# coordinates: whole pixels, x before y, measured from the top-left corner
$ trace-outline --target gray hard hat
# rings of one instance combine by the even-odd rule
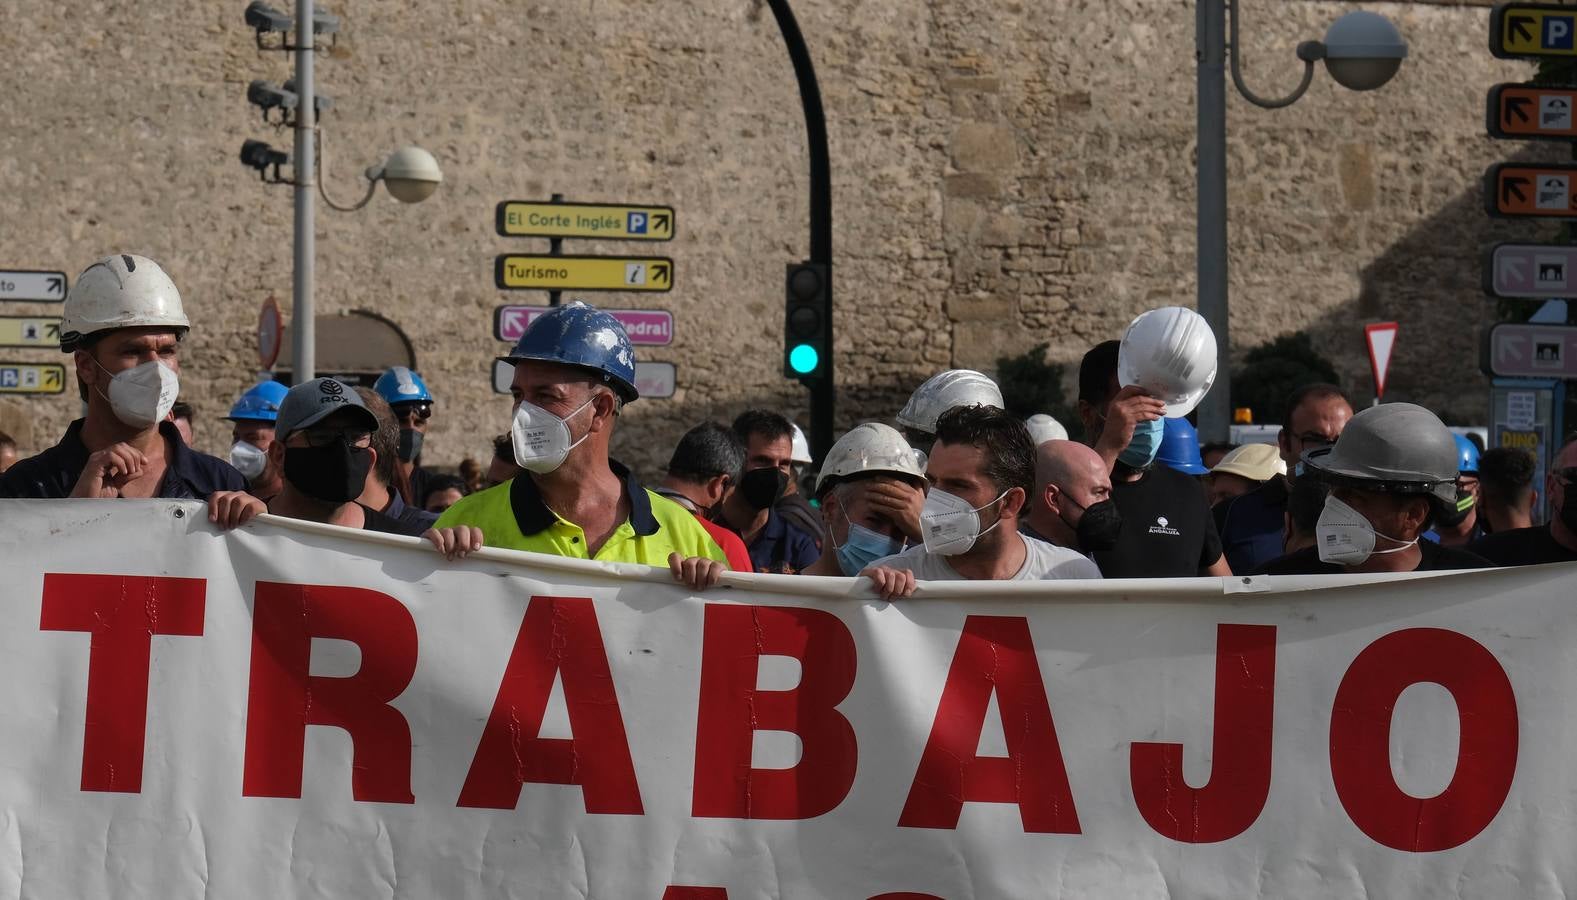
[[[1348,483],[1373,490],[1429,495],[1454,506],[1456,501],[1457,455],[1455,438],[1438,417],[1427,409],[1410,403],[1389,403],[1364,409],[1350,419],[1334,446],[1307,451],[1303,455],[1304,464],[1335,484]]]

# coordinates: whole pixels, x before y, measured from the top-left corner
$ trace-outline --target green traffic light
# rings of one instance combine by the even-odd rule
[[[789,365],[797,374],[804,375],[814,372],[819,367],[819,354],[815,347],[809,344],[800,344],[793,347],[789,355]]]

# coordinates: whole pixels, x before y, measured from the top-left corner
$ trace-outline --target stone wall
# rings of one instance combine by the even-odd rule
[[[651,470],[687,425],[761,403],[802,415],[805,391],[780,376],[782,265],[806,253],[805,149],[798,95],[774,20],[760,0],[452,0],[442,3],[348,0],[330,6],[346,23],[336,49],[319,60],[320,91],[336,101],[324,123],[329,189],[344,201],[360,195],[360,170],[404,142],[424,145],[440,159],[447,181],[429,202],[404,208],[382,193],[361,213],[318,212],[319,311],[375,309],[404,328],[440,404],[427,456],[445,462],[489,452],[486,437],[507,427],[508,404],[488,390],[492,307],[502,302],[543,302],[541,295],[497,292],[491,274],[494,254],[546,247],[493,234],[493,204],[561,192],[576,200],[666,203],[678,208],[677,287],[669,296],[604,295],[609,304],[673,309],[676,343],[647,355],[679,364],[678,396],[632,405],[617,440],[621,454]],[[949,364],[993,368],[997,357],[1048,341],[1052,360],[1069,363],[1149,306],[1193,302],[1193,3],[1186,0],[799,0],[796,9],[816,59],[833,139],[840,423],[891,415],[916,383]],[[290,189],[263,185],[235,159],[245,137],[289,146],[243,99],[250,79],[288,77],[286,55],[257,52],[239,0],[133,4],[71,0],[10,5],[1,13],[0,266],[77,270],[109,250],[141,251],[163,262],[181,286],[196,325],[183,353],[184,394],[200,407],[199,444],[215,452],[229,443],[220,415],[254,374],[256,310],[268,295],[290,305]],[[1492,240],[1540,236],[1540,226],[1490,224],[1477,197],[1483,168],[1500,158],[1558,156],[1483,137],[1484,96],[1491,83],[1527,78],[1529,65],[1492,60],[1485,49],[1488,9],[1473,4],[1369,4],[1401,26],[1413,53],[1392,85],[1362,96],[1339,89],[1323,72],[1296,107],[1268,113],[1230,96],[1232,341],[1239,350],[1293,329],[1310,329],[1359,395],[1369,390],[1360,324],[1391,317],[1403,323],[1389,393],[1482,422],[1487,386],[1477,371],[1477,328],[1492,310],[1478,290],[1479,251]],[[1306,0],[1244,0],[1246,75],[1261,94],[1283,93],[1297,83],[1294,48],[1354,5]],[[33,451],[52,442],[76,411],[75,387],[60,399],[0,398],[0,425]],[[629,252],[635,245],[574,241],[573,252]],[[59,353],[0,351],[5,359],[59,361]]]

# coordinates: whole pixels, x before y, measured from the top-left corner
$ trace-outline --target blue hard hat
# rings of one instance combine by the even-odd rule
[[[1476,444],[1465,436],[1453,433],[1456,445],[1458,461],[1458,473],[1470,473],[1476,475],[1479,470],[1479,462],[1480,452]]]
[[[614,316],[579,301],[573,301],[566,305],[552,308],[532,321],[509,354],[498,359],[511,363],[529,360],[565,364],[595,371],[621,394],[626,402],[638,399],[635,383],[635,357],[632,345],[624,328]]]
[[[285,385],[275,381],[264,381],[250,388],[242,394],[225,418],[229,420],[244,420],[273,422],[277,420],[279,408],[288,390]]]
[[[394,366],[385,371],[375,382],[372,390],[392,406],[399,403],[422,402],[432,402],[433,398],[423,380],[416,372],[404,366]]]
[[[1190,475],[1206,475],[1209,471],[1203,464],[1196,429],[1184,418],[1165,418],[1162,438],[1156,460],[1172,469]]]

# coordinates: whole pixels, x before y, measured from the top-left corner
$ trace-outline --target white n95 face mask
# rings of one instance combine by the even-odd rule
[[[113,374],[107,392],[101,392],[109,402],[114,415],[128,426],[141,429],[152,427],[165,419],[176,401],[179,391],[179,380],[176,372],[158,360],[150,360],[132,368]],[[95,360],[96,364],[107,374],[111,373]]]
[[[980,508],[971,507],[966,500],[933,487],[926,495],[920,518],[923,542],[927,551],[946,556],[958,555],[969,551],[983,534],[988,532],[1000,525],[1000,518],[983,532],[980,527],[979,512],[1000,501],[1007,491]]]
[[[245,441],[238,441],[233,444],[229,454],[229,460],[232,466],[246,478],[250,480],[257,478],[265,470],[267,459],[266,452]]]
[[[1400,552],[1417,543],[1417,539],[1406,542],[1377,533],[1367,518],[1347,504],[1332,495],[1327,497],[1315,529],[1318,555],[1322,562],[1347,566],[1360,565],[1373,555]],[[1400,545],[1382,550],[1373,549],[1377,535]]]
[[[589,406],[593,398],[562,419],[551,412],[528,401],[521,401],[515,412],[511,429],[512,444],[516,461],[523,469],[539,474],[547,474],[560,467],[571,451],[588,437],[590,432],[573,442],[567,422]]]

